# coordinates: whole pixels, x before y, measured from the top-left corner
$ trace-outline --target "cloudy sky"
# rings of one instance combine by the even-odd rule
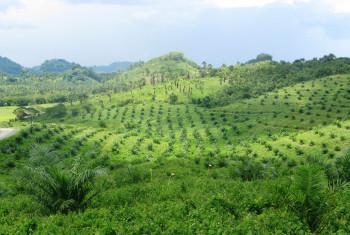
[[[239,61],[244,62],[255,57],[258,53],[265,52],[273,55],[275,60],[283,60],[292,61],[299,58],[309,59],[331,53],[339,57],[343,56],[350,57],[350,0],[344,0],[0,0],[0,56],[5,56],[27,67],[41,64],[46,59],[61,58],[88,66],[93,65],[106,65],[116,61],[131,61],[146,60],[173,51],[183,51],[187,57],[199,63],[203,61],[218,66],[224,63],[233,64]]]

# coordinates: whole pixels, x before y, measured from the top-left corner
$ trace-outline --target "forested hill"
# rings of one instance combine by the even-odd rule
[[[154,84],[157,82],[162,82],[166,80],[171,80],[184,76],[188,78],[198,76],[198,72],[199,66],[194,62],[190,60],[185,57],[183,52],[171,52],[167,54],[150,60],[145,63],[141,61],[135,63],[130,66],[130,70],[121,77],[129,82],[133,82],[142,81],[145,83],[149,83]]]
[[[6,57],[1,57],[0,55],[0,71],[5,72],[7,74],[13,75],[17,75],[21,73],[23,67],[19,64],[11,60]]]
[[[52,60],[47,60],[38,67],[34,68],[33,67],[33,71],[40,74],[48,72],[53,73],[59,73],[67,71],[71,69],[75,63],[69,62],[63,59],[50,59]]]
[[[221,68],[215,69],[208,66],[204,66],[199,70],[202,77],[210,76],[211,77],[219,77],[223,83],[228,83],[229,85],[218,91],[214,94],[209,94],[205,97],[201,99],[193,99],[193,103],[208,107],[213,107],[226,105],[231,103],[240,99],[247,99],[252,97],[256,97],[270,91],[280,88],[293,85],[297,83],[332,75],[350,73],[350,58],[337,58],[333,53],[319,58],[315,58],[311,60],[299,59],[291,63],[283,61],[278,62],[272,61],[272,57],[264,60],[258,57],[254,60],[252,60],[245,64],[238,63],[230,66],[223,65]]]

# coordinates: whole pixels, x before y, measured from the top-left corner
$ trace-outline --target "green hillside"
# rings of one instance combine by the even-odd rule
[[[350,86],[349,59],[325,57],[315,60],[291,63],[266,61],[254,63],[225,66],[217,69],[205,66],[200,67],[185,58],[183,54],[175,52],[146,62],[135,64],[130,72],[105,75],[92,73],[89,69],[77,66],[58,76],[29,78],[33,81],[41,81],[51,88],[34,93],[38,98],[61,94],[67,99],[48,107],[40,105],[16,107],[17,120],[0,122],[2,127],[15,127],[22,130],[17,134],[0,142],[0,216],[1,232],[5,234],[23,233],[52,234],[222,234],[316,234],[349,233],[350,159]],[[37,90],[18,76],[14,82],[4,78],[0,86],[7,94],[22,89],[32,91]],[[7,108],[0,106],[0,113]]]
[[[23,67],[19,64],[5,57],[1,57],[0,55],[0,71],[7,73],[5,74],[13,75],[17,75],[21,73]]]
[[[171,52],[171,53],[152,59],[144,63],[143,62],[137,63],[131,66],[131,70],[125,73],[122,77],[125,81],[132,81],[134,82],[144,80],[148,83],[155,83],[158,81],[163,81],[180,77],[185,77],[192,78],[198,76],[198,70],[199,66],[194,62],[186,58],[185,57],[183,52]]]

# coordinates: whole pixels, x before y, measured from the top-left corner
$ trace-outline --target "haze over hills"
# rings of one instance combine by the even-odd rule
[[[69,62],[63,59],[50,59],[52,60],[47,60],[42,64],[33,68],[32,68],[35,72],[40,73],[50,72],[55,73],[59,73],[67,71],[73,67],[76,63],[72,62]],[[94,66],[90,67],[86,66],[86,67],[91,68],[96,72],[115,72],[119,70],[123,71],[127,70],[129,66],[133,64],[132,62],[114,62],[107,66]]]
[[[22,72],[22,68],[24,68],[19,64],[11,60],[6,57],[1,57],[0,55],[0,71],[7,73],[7,74],[16,75],[20,74]]]
[[[48,73],[46,72],[53,73],[61,73],[67,71],[73,67],[76,63],[68,61],[64,59],[52,59],[44,61],[41,65],[30,68],[25,68],[21,65],[5,57],[0,57],[0,71],[4,72],[10,75],[17,75],[22,72],[22,68],[28,70],[26,71],[39,74]],[[122,61],[124,62],[114,62],[107,66],[92,66],[91,68],[96,72],[104,72],[106,73],[119,71],[125,71],[134,63],[132,62]]]
[[[107,66],[97,66],[95,65],[91,67],[95,72],[115,72],[121,70],[119,71],[124,71],[128,69],[133,63],[134,62],[123,61],[121,62],[114,62]]]

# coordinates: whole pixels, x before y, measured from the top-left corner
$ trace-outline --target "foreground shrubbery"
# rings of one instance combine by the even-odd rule
[[[234,233],[328,233],[337,231],[350,232],[348,224],[350,188],[343,184],[334,184],[328,180],[323,167],[311,160],[305,165],[295,167],[292,174],[287,172],[288,166],[280,165],[281,169],[275,176],[269,174],[279,163],[269,163],[253,160],[249,163],[238,158],[237,163],[231,162],[225,168],[213,165],[212,169],[195,164],[191,159],[182,158],[175,160],[163,160],[158,163],[149,163],[130,165],[126,162],[114,163],[110,176],[98,183],[104,190],[87,204],[79,204],[84,208],[88,206],[85,211],[71,212],[78,208],[76,203],[70,204],[70,199],[82,203],[87,200],[78,200],[75,196],[58,198],[63,195],[84,195],[86,185],[77,183],[89,174],[77,173],[77,168],[57,171],[40,165],[41,175],[37,175],[40,171],[25,179],[21,177],[33,189],[25,192],[35,192],[36,196],[32,197],[16,193],[0,198],[1,216],[0,222],[3,233],[91,233],[111,234],[120,233],[184,233],[189,234]],[[46,216],[47,205],[43,200],[57,206],[50,211],[59,213]],[[233,180],[231,167],[236,169]],[[245,169],[249,169],[249,173],[244,174]],[[346,151],[342,158],[348,156]],[[149,168],[153,169],[152,176]],[[40,160],[45,164],[47,160]],[[251,174],[253,178],[246,178]],[[10,199],[14,196],[15,200]]]

